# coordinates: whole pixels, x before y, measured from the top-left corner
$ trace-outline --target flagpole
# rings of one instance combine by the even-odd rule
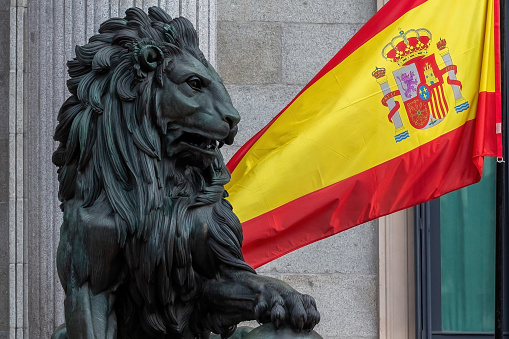
[[[505,187],[505,175],[506,163],[501,159],[497,159],[496,190],[496,259],[495,266],[496,270],[495,277],[495,339],[502,339],[504,327],[504,243],[505,213],[505,200],[506,196]],[[500,36],[501,86],[502,108],[502,125],[501,123],[505,159],[507,154],[506,145],[506,129],[507,95],[506,81],[507,75],[506,60],[506,49],[507,45],[506,41],[505,22],[506,6],[504,0],[500,0]]]

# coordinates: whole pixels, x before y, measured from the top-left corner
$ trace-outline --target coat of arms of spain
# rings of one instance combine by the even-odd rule
[[[376,68],[372,74],[379,84],[384,95],[381,103],[390,110],[388,117],[390,122],[394,124],[395,130],[395,141],[400,142],[409,137],[408,128],[404,126],[400,113],[402,108],[399,102],[394,99],[400,95],[410,124],[414,128],[419,130],[433,127],[442,121],[449,111],[449,103],[447,99],[444,77],[447,74],[447,84],[451,86],[455,98],[454,107],[457,114],[469,109],[469,103],[463,96],[461,92],[462,86],[461,82],[456,78],[457,66],[453,64],[445,39],[440,39],[436,45],[445,66],[439,69],[434,53],[429,54],[432,38],[431,32],[424,28],[407,30],[406,32],[400,31],[398,36],[394,37],[382,50],[382,55],[386,60],[396,63],[401,67],[393,71],[393,76],[399,90],[391,91],[385,68]]]

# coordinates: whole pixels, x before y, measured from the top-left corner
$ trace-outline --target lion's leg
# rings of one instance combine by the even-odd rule
[[[107,205],[105,195],[102,193],[93,205],[84,209],[82,200],[75,200],[65,203],[64,221],[61,227],[60,240],[57,252],[57,266],[60,279],[66,295],[64,304],[67,336],[70,339],[114,339],[117,335],[117,323],[114,308],[114,298],[111,292],[114,286],[119,285],[123,263],[119,254],[119,246],[117,242],[116,227],[111,206]]]
[[[204,290],[204,297],[210,311],[205,322],[214,332],[225,329],[232,325],[245,320],[257,320],[262,323],[271,322],[277,327],[287,323],[297,330],[306,329],[312,329],[319,321],[320,317],[314,299],[310,296],[301,294],[287,284],[279,280],[255,274],[247,271],[228,270],[223,272],[220,279],[211,280],[206,283]]]
[[[117,325],[116,316],[113,307],[113,296],[109,293],[105,292],[94,295],[91,290],[88,282],[80,287],[68,288],[64,304],[66,323],[67,337],[74,339],[112,339],[116,338],[116,329]]]

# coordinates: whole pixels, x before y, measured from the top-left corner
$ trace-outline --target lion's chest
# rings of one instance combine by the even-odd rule
[[[239,222],[227,202],[219,198],[208,204],[189,204],[176,200],[170,214],[163,211],[154,211],[148,216],[141,232],[128,237],[124,251],[130,275],[128,292],[133,302],[140,321],[147,327],[160,333],[161,331],[182,333],[195,320],[201,319],[197,305],[203,282],[216,277],[221,262],[235,265],[241,258],[240,246],[242,230]]]
[[[152,319],[144,319],[144,314],[151,314],[150,317],[157,317],[159,324],[164,324],[164,328],[171,329],[178,332],[188,325],[189,320],[194,311],[196,297],[200,292],[204,279],[213,278],[218,269],[218,265],[209,246],[209,227],[211,223],[216,223],[214,216],[214,204],[204,206],[188,207],[183,210],[173,210],[174,215],[155,215],[149,216],[158,222],[153,222],[152,227],[146,238],[134,235],[128,238],[125,248],[125,255],[130,274],[130,287],[128,291],[137,308],[141,310],[138,315],[147,326],[154,323]]]

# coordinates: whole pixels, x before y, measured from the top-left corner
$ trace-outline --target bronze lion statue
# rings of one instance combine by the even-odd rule
[[[231,178],[218,149],[224,144],[232,144],[240,118],[220,78],[199,49],[197,35],[191,23],[184,18],[172,18],[159,8],[151,7],[147,14],[138,8],[127,9],[125,18],[113,18],[104,22],[85,46],[76,46],[76,58],[68,62],[69,79],[67,85],[71,95],[61,107],[54,139],[60,143],[53,155],[53,163],[58,167],[59,197],[63,214],[57,257],[58,274],[65,293],[65,323],[55,331],[53,338],[209,338],[212,331],[226,338],[234,333],[236,324],[244,320],[256,319],[261,323],[271,322],[276,326],[288,325],[297,330],[313,328],[320,319],[313,298],[299,293],[281,281],[259,275],[245,262],[241,251],[242,228],[228,201],[224,186]]]

